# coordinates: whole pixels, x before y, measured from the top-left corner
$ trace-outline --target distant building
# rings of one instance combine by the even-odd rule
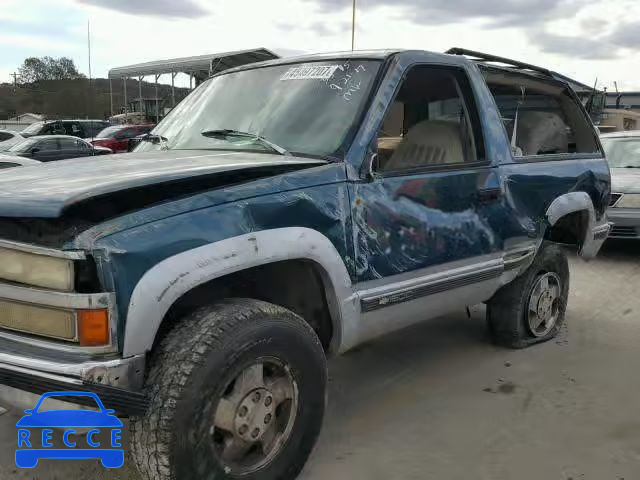
[[[618,93],[614,92],[607,92],[606,97],[606,105],[608,109],[617,109],[615,108],[630,110],[640,112],[640,91],[630,91],[628,92],[622,92]]]
[[[30,124],[42,121],[44,120],[44,116],[32,113],[24,113],[8,120],[8,122],[21,123],[26,124]]]
[[[162,99],[154,97],[150,98],[135,98],[130,101],[128,111],[131,112],[142,113],[145,117],[151,121],[159,116],[161,119],[163,116],[163,108],[166,99]]]

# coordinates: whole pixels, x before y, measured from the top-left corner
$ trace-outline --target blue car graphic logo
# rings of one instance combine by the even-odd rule
[[[25,410],[26,414],[17,422],[18,432],[18,448],[15,453],[15,464],[21,468],[32,468],[36,466],[39,459],[100,459],[103,466],[109,468],[120,468],[124,462],[124,452],[120,444],[122,422],[113,415],[114,410],[105,408],[99,398],[95,393],[77,391],[60,391],[43,394],[34,408]],[[38,411],[44,400],[51,397],[72,397],[75,396],[92,397],[99,407],[99,411],[75,409],[65,409],[42,411]],[[83,429],[90,428],[86,435],[86,442],[89,448],[82,448],[75,446],[81,441],[74,442],[68,436],[77,433],[74,427]],[[52,440],[54,432],[51,427],[63,428],[62,439],[66,448],[53,448]],[[95,437],[101,433],[101,429],[109,430],[109,448],[104,448],[104,440],[98,441]],[[42,432],[34,430],[42,428]],[[56,430],[56,436],[60,431]]]

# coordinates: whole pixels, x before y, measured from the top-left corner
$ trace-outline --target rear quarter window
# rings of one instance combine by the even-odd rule
[[[584,113],[580,105],[565,85],[551,81],[540,80],[523,75],[489,71],[484,72],[486,81],[500,112],[510,143],[515,144],[512,148],[515,159],[538,159],[579,156],[601,154],[594,130],[589,119]]]

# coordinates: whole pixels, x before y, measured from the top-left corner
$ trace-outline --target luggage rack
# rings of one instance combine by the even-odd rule
[[[444,52],[447,54],[468,56],[477,61],[486,62],[494,62],[503,64],[520,69],[524,69],[533,71],[544,74],[544,75],[554,77],[553,73],[549,70],[545,68],[507,58],[461,48],[455,47]]]

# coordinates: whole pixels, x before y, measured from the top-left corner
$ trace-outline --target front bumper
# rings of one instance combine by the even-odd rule
[[[610,221],[614,224],[611,233],[609,234],[609,238],[625,239],[640,239],[640,209],[620,208],[610,208],[607,213]]]
[[[16,408],[24,408],[24,403],[44,393],[54,391],[84,391],[96,393],[107,408],[112,408],[121,415],[140,415],[146,411],[147,403],[141,390],[144,367],[144,356],[138,356],[125,359],[114,357],[107,360],[96,360],[85,356],[47,352],[42,349],[0,337],[0,399]],[[86,405],[95,407],[95,402],[88,397]],[[82,404],[83,397],[74,397],[73,402]],[[35,406],[35,400],[29,407]]]

